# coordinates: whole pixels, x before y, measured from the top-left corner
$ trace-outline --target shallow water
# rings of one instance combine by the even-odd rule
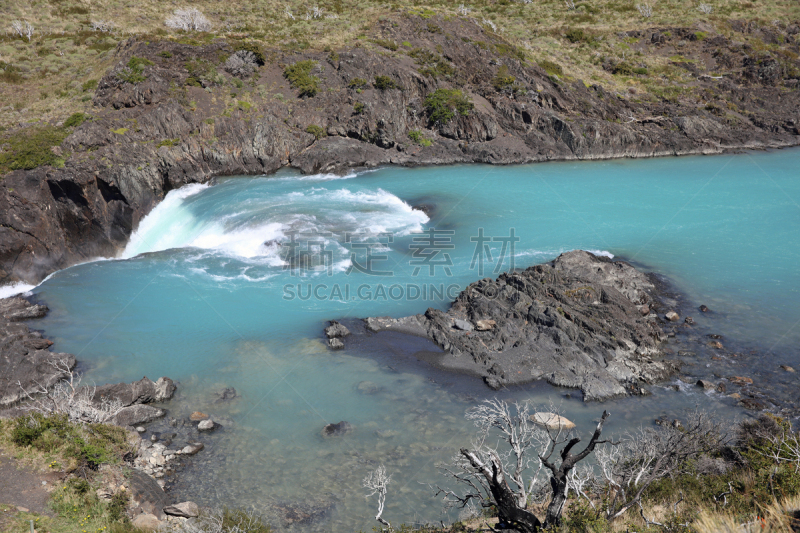
[[[344,531],[371,530],[374,504],[365,500],[360,479],[381,463],[394,475],[384,515],[392,522],[439,521],[441,507],[425,484],[443,481],[433,467],[469,442],[472,429],[463,416],[465,409],[494,394],[474,378],[436,373],[406,355],[430,347],[423,341],[388,339],[383,347],[328,352],[320,332],[328,319],[377,315],[402,316],[449,304],[436,290],[456,292],[471,282],[499,271],[530,266],[577,247],[625,258],[668,277],[687,298],[676,303],[679,313],[693,315],[698,324],[670,341],[674,351],[690,346],[696,355],[684,357],[686,374],[705,377],[749,375],[785,407],[797,400],[797,380],[777,366],[799,363],[800,219],[800,150],[785,151],[720,156],[541,164],[510,167],[470,166],[383,169],[340,176],[299,176],[286,171],[270,177],[227,177],[213,187],[192,185],[173,192],[143,221],[120,260],[97,261],[58,272],[32,291],[52,308],[48,317],[34,324],[56,342],[56,349],[76,354],[88,379],[101,383],[167,375],[180,382],[178,397],[166,406],[176,418],[200,409],[223,423],[223,429],[202,437],[207,444],[172,490],[180,497],[204,503],[259,508],[277,525],[285,525],[287,504],[303,503],[317,518],[292,528]],[[731,399],[687,386],[655,386],[651,397],[622,399],[602,405],[581,403],[571,391],[535,384],[502,392],[504,398],[561,403],[565,415],[587,430],[605,407],[613,413],[608,428],[612,433],[699,405],[717,410],[725,417],[746,416]],[[448,230],[432,262],[442,261],[432,275],[422,255],[420,230]],[[488,237],[518,236],[512,256],[501,240],[486,242],[493,261],[471,264],[480,227]],[[348,420],[356,429],[344,438],[324,439],[319,432],[326,423]],[[698,346],[708,333],[720,334],[726,349],[720,361],[710,359],[719,353]],[[372,275],[349,271],[352,250],[357,264],[364,265],[366,244],[373,245]],[[235,386],[238,399],[215,404],[215,391]],[[409,286],[424,287],[427,297],[408,298]],[[411,205],[433,205],[429,217]],[[300,245],[289,255],[290,246],[293,231]],[[699,303],[710,306],[712,314],[696,312]],[[305,298],[309,284],[321,298]],[[346,232],[355,248],[343,242]]]

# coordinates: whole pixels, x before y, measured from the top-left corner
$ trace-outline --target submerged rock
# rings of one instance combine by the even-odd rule
[[[217,403],[234,399],[237,397],[237,392],[235,388],[231,387],[227,387],[217,394],[217,398],[214,403]]]
[[[392,331],[427,337],[446,352],[436,358],[436,364],[446,369],[477,374],[493,389],[543,378],[553,385],[582,389],[584,400],[599,400],[628,394],[629,390],[642,391],[641,384],[661,381],[677,370],[679,363],[661,360],[660,345],[663,333],[654,320],[640,314],[640,306],[649,305],[655,297],[655,286],[649,277],[625,262],[609,260],[584,251],[573,251],[561,255],[550,263],[534,266],[523,271],[503,274],[495,280],[484,279],[471,284],[458,296],[447,313],[430,307],[424,314],[396,319],[385,317],[364,319],[368,332]],[[472,323],[483,327],[472,329]]]
[[[199,431],[208,431],[213,430],[216,426],[216,425],[213,420],[209,419],[204,420],[200,421],[197,427]]]
[[[334,423],[328,424],[323,428],[322,432],[323,436],[327,437],[331,437],[342,436],[346,434],[351,432],[353,428],[349,422],[343,421],[338,422],[340,423]]]
[[[665,318],[670,321],[673,322],[678,321],[680,317],[677,312],[672,311],[670,311],[666,313]]]
[[[333,350],[339,350],[344,348],[344,344],[342,340],[338,338],[333,338],[328,340],[328,347]]]
[[[548,412],[537,412],[530,416],[530,420],[537,425],[553,430],[566,429],[571,429],[577,426],[573,422],[564,417],[554,413]]]

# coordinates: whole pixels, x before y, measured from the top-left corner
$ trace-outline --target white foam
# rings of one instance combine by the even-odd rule
[[[0,299],[7,298],[29,292],[37,286],[31,285],[19,282],[8,285],[0,286]]]
[[[614,254],[608,251],[604,250],[593,250],[589,249],[591,250],[586,250],[586,251],[595,255],[596,256],[602,256],[606,257],[610,259],[612,259],[616,256]]]
[[[268,178],[275,181],[329,181],[351,179],[359,175],[355,173],[350,173],[345,175],[329,174],[320,174],[310,175],[292,176],[276,178]]]
[[[181,246],[186,236],[196,224],[196,219],[183,205],[185,199],[205,191],[209,186],[205,184],[190,184],[169,192],[161,203],[152,210],[140,223],[120,257],[125,258],[133,257],[142,253],[160,251]]]

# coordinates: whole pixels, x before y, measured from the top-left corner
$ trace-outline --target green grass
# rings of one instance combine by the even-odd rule
[[[408,134],[409,138],[415,143],[424,147],[432,146],[433,142],[430,139],[426,138],[421,131],[417,130],[411,130]]]
[[[4,141],[7,145],[6,150],[0,153],[0,174],[4,174],[10,171],[24,169],[32,169],[44,165],[59,167],[63,166],[65,160],[63,155],[58,155],[52,150],[61,144],[70,132],[70,128],[64,127],[45,126],[39,127],[35,126],[27,128],[22,134],[6,136]]]
[[[378,75],[380,76],[376,76],[374,83],[375,88],[382,90],[398,89],[399,87],[395,81],[391,77],[383,75]]]

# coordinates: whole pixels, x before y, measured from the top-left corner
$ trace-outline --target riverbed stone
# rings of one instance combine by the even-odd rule
[[[457,329],[468,332],[473,330],[474,327],[471,322],[463,319],[456,318],[453,322],[454,327]]]
[[[491,320],[486,319],[484,320],[478,320],[475,325],[475,329],[478,331],[488,331],[492,329],[496,326],[496,320]]]
[[[199,508],[196,503],[189,501],[179,503],[164,507],[163,511],[165,514],[184,518],[188,518],[197,517],[199,514]]]
[[[680,317],[679,314],[674,311],[670,311],[666,313],[665,318],[670,321],[673,322],[678,321]]]
[[[333,350],[339,350],[344,349],[345,346],[342,340],[338,338],[332,338],[328,340],[328,347]]]
[[[705,305],[700,305],[698,309],[700,311],[704,313],[709,312],[709,308]]]
[[[159,529],[161,525],[161,523],[155,515],[148,513],[143,513],[136,516],[131,522],[134,527],[144,530],[155,531]]]
[[[148,405],[140,404],[136,404],[123,408],[104,422],[124,427],[135,426],[141,424],[147,423],[162,417],[165,415],[165,411]]]
[[[189,417],[191,421],[201,421],[206,419],[209,418],[209,415],[205,413],[199,411],[195,411]]]
[[[569,430],[577,426],[574,423],[566,418],[555,413],[547,412],[537,412],[530,416],[531,421],[540,426],[553,430],[565,429]]]
[[[336,321],[331,321],[329,326],[325,328],[325,334],[329,339],[346,337],[346,336],[350,335],[350,330],[340,323]]]
[[[183,449],[182,447],[181,453],[185,455],[195,455],[200,451],[204,449],[204,444],[199,442],[192,442],[187,444]]]
[[[706,390],[714,390],[715,386],[712,382],[705,380],[698,380],[696,384],[697,384],[697,386],[702,388]]]
[[[753,382],[752,378],[739,376],[732,376],[727,379],[732,383],[743,386],[744,385],[748,385],[753,384]]]
[[[336,437],[345,435],[353,431],[353,427],[349,422],[345,421],[341,421],[338,423],[332,423],[328,424],[323,428],[322,432],[323,436],[328,437]]]
[[[788,365],[781,365],[780,368],[785,371],[790,373],[794,373],[795,371],[796,370],[792,367]]]
[[[203,431],[209,431],[214,429],[215,428],[215,424],[213,420],[211,418],[200,421],[198,425],[198,430]]]

